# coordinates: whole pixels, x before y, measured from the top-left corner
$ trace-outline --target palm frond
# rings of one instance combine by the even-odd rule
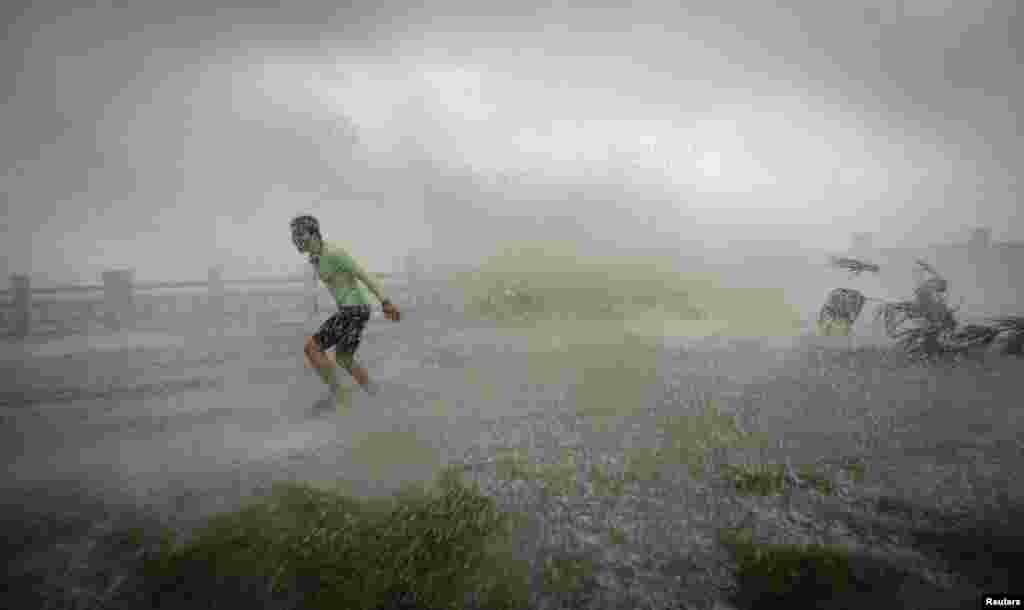
[[[935,357],[963,351],[951,339],[949,330],[934,327],[927,324],[918,324],[897,330],[892,336],[898,346],[904,350],[908,355],[915,357]]]
[[[942,277],[932,266],[925,261],[921,259],[917,259],[915,262],[922,270],[930,274],[934,277]]]
[[[960,348],[967,349],[989,345],[997,338],[1001,331],[997,328],[991,326],[979,324],[967,324],[953,331],[950,337],[953,343]]]
[[[997,339],[994,342],[998,341],[1002,343],[1001,348],[1003,353],[1015,355],[1024,355],[1024,316],[1017,315],[1015,316],[1006,316],[995,318],[992,322],[993,327],[998,333]]]
[[[875,319],[883,318],[885,329],[888,336],[894,338],[900,327],[904,325],[907,321],[923,317],[917,305],[914,301],[898,301],[894,302],[885,302],[876,308],[875,313]]]
[[[840,269],[848,271],[855,276],[865,272],[877,273],[881,270],[879,266],[870,262],[852,258],[844,257],[836,257],[830,257],[830,266]]]
[[[1014,316],[1004,316],[993,318],[990,321],[993,327],[999,330],[999,332],[1003,332],[1024,333],[1024,315],[1018,315]]]

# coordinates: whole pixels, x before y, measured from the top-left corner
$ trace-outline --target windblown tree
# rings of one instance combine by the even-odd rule
[[[882,301],[875,313],[875,318],[883,321],[886,334],[911,356],[928,358],[965,353],[982,348],[993,348],[1001,354],[1024,354],[1024,316],[1008,316],[993,318],[983,324],[960,324],[956,315],[958,308],[951,305],[948,298],[949,282],[924,260],[917,260],[915,269],[918,280],[911,298],[899,301]],[[849,335],[852,326],[859,316],[866,301],[878,301],[854,289],[839,288],[831,291],[820,311],[818,320],[819,332],[824,335]],[[881,270],[877,264],[852,258],[832,257],[830,266],[850,273],[852,278],[866,272],[877,273]]]
[[[876,316],[883,318],[887,335],[896,341],[899,346],[912,355],[927,356],[938,355],[947,351],[958,325],[955,315],[955,309],[948,304],[948,282],[933,268],[924,261],[919,260],[915,262],[924,276],[915,288],[911,299],[907,300],[883,303],[876,311]]]
[[[956,315],[959,308],[951,306],[948,300],[949,282],[925,261],[920,260],[916,262],[921,278],[914,290],[912,299],[893,302],[885,302],[876,310],[876,316],[884,320],[887,335],[896,341],[899,346],[912,356],[932,358],[944,355],[957,355],[981,348],[996,347],[999,353],[1020,355],[1024,349],[1024,316],[1011,316],[992,318],[985,324],[960,324]]]

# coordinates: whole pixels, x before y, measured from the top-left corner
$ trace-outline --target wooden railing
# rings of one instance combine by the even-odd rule
[[[113,270],[102,273],[103,284],[34,288],[28,275],[11,275],[11,288],[0,291],[0,313],[9,335],[21,337],[42,333],[75,333],[98,327],[116,330],[127,327],[170,325],[228,319],[248,319],[261,313],[286,311],[299,316],[325,312],[331,307],[327,293],[320,287],[312,274],[271,277],[224,279],[220,268],[211,268],[205,281],[134,281],[134,270]],[[407,299],[409,280],[408,274],[382,273],[375,276],[386,285],[398,286],[394,289]]]

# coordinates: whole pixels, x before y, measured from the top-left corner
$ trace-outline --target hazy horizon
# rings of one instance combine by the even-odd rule
[[[366,3],[339,9],[323,1],[300,2],[285,9],[198,2],[113,4],[108,0],[92,8],[71,9],[67,2],[39,2],[5,15],[8,32],[0,52],[4,88],[1,191],[5,200],[4,273],[31,273],[36,285],[97,283],[103,269],[133,267],[139,280],[201,280],[218,263],[231,278],[296,272],[304,263],[289,242],[285,223],[299,211],[320,215],[329,238],[344,242],[370,269],[396,271],[408,253],[424,252],[439,260],[473,260],[496,243],[533,236],[600,242],[610,249],[727,247],[734,241],[762,239],[815,250],[846,247],[853,232],[873,232],[878,246],[963,241],[970,226],[990,226],[995,241],[1024,239],[1016,180],[1024,155],[1017,116],[1024,81],[1019,38],[1024,22],[1014,1],[699,3],[642,2],[627,9],[560,1],[553,6],[441,2],[422,9],[406,3]],[[411,162],[427,156],[451,176],[434,178]],[[626,186],[600,190],[585,184],[595,181]]]

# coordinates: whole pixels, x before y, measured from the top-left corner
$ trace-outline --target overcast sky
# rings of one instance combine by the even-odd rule
[[[371,268],[388,271],[410,250],[434,249],[458,256],[459,239],[490,244],[530,225],[486,221],[497,217],[551,215],[588,232],[611,233],[623,245],[645,242],[654,229],[664,238],[722,244],[738,237],[786,239],[814,248],[846,244],[852,231],[873,231],[882,245],[961,239],[970,225],[991,225],[994,239],[1024,239],[1016,192],[1024,151],[1017,109],[1022,106],[1021,11],[1016,0],[657,2],[535,5],[506,2],[369,3],[344,9],[323,0],[245,7],[221,1],[104,0],[92,8],[72,8],[81,3],[41,1],[3,14],[8,28],[0,54],[0,190],[4,199],[3,253],[5,273],[31,272],[38,283],[95,282],[105,267],[133,267],[139,279],[202,278],[208,265],[223,263],[231,276],[287,272],[302,264],[287,238],[288,217],[306,210],[321,216],[329,237],[345,242]],[[492,175],[525,173],[523,180],[579,183],[609,174],[633,185],[636,196],[607,201],[589,194],[530,203],[522,184],[498,197]],[[479,173],[480,192],[451,177],[430,215],[406,162],[412,142],[443,166]]]

